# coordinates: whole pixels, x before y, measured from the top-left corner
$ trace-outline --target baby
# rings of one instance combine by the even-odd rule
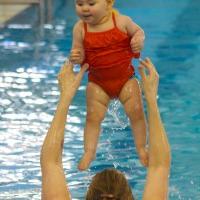
[[[137,79],[134,76],[134,68],[131,64],[132,58],[138,58],[143,47],[144,39],[145,38],[143,30],[127,16],[121,14],[113,8],[114,0],[76,0],[75,2],[77,15],[78,15],[80,19],[75,25],[73,31],[73,39],[72,48],[70,56],[70,61],[75,64],[89,63],[88,76],[88,83],[86,92],[87,100],[87,112],[86,123],[84,131],[84,154],[78,166],[79,170],[84,170],[88,168],[91,162],[95,157],[97,145],[101,127],[101,123],[105,116],[110,100],[117,97],[123,105],[126,113],[130,121],[133,132],[134,139],[136,147],[141,163],[145,166],[147,165],[147,154],[145,150],[146,140],[146,122],[143,107],[141,92]]]

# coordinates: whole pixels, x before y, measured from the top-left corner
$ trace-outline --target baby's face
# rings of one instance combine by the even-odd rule
[[[107,0],[75,0],[76,6],[76,10],[77,14],[80,18],[81,19],[85,22],[89,24],[97,24],[104,16],[108,15],[111,7],[112,7],[110,3],[109,4]]]

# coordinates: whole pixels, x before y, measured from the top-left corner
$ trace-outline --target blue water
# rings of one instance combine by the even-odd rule
[[[9,25],[0,30],[0,199],[29,200],[40,200],[41,176],[39,161],[40,149],[45,135],[53,116],[59,96],[56,75],[69,52],[71,43],[71,30],[76,19],[71,2],[60,1],[56,6],[52,25],[45,24],[43,33],[38,26],[29,24],[21,25],[19,21],[12,20]],[[200,194],[200,108],[199,104],[200,100],[199,88],[200,84],[199,74],[200,52],[200,1],[195,0],[169,1],[154,0],[126,1],[118,0],[115,5],[121,12],[132,17],[146,31],[146,42],[142,57],[148,56],[152,58],[160,74],[159,98],[158,100],[162,118],[164,122],[172,149],[172,160],[169,195],[169,200],[200,200]],[[63,159],[65,172],[73,199],[83,199],[85,191],[94,173],[108,167],[115,167],[125,173],[131,185],[137,199],[141,199],[144,183],[145,171],[139,162],[135,150],[128,121],[119,102],[113,102],[102,125],[102,131],[96,159],[93,163],[89,171],[80,173],[76,167],[83,151],[83,131],[86,113],[85,98],[85,91],[87,80],[86,75],[70,108],[66,133]]]

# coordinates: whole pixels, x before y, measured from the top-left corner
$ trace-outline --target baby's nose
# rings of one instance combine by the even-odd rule
[[[84,5],[83,7],[82,5],[82,10],[84,11],[88,11],[89,10],[89,6],[88,5]]]

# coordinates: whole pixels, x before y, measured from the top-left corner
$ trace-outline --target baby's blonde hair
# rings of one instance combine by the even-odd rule
[[[115,15],[116,13],[116,15],[120,13],[119,12],[117,9],[113,8],[113,6],[115,2],[115,0],[105,0],[109,3],[107,4],[111,4],[112,6],[112,13],[113,11]]]
[[[112,4],[113,5],[115,1],[116,0],[107,0],[107,2]]]

